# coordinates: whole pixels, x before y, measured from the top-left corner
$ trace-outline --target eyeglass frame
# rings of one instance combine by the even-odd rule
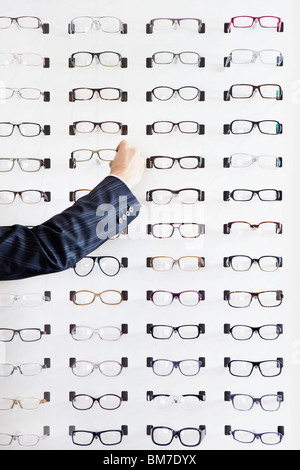
[[[12,171],[14,167],[16,162],[19,166],[21,170],[25,172],[32,173],[39,171],[42,167],[46,169],[47,169],[51,168],[51,160],[50,158],[46,158],[42,159],[29,157],[17,158],[12,158],[0,157],[0,162],[4,160],[13,162],[13,165],[10,170],[0,170],[0,174],[2,172],[8,172]],[[35,170],[24,170],[20,164],[20,162],[25,160],[28,161],[28,160],[33,161],[38,161],[40,165],[39,169]]]
[[[231,97],[233,99],[249,99],[253,97],[256,93],[256,91],[258,91],[262,99],[274,99],[278,101],[282,101],[283,99],[283,91],[281,86],[277,84],[266,84],[258,85],[246,84],[242,83],[244,84],[236,84],[232,85],[229,89],[224,91],[223,96],[223,100],[226,101],[230,101]],[[233,96],[232,90],[233,91],[234,86],[245,86],[252,87],[252,93],[248,96],[239,97]],[[265,87],[263,86],[277,86],[279,89],[279,95],[275,97],[269,97],[263,96],[262,92],[261,91],[261,87]]]
[[[33,363],[25,363],[17,365],[12,364],[8,363],[5,363],[5,365],[8,365],[12,367],[12,370],[10,374],[2,377],[7,377],[13,375],[13,374],[15,370],[19,370],[20,374],[23,375],[22,370],[21,371],[22,366],[30,364],[38,365],[40,368],[41,369],[39,373],[44,369],[50,368],[51,361],[50,358],[44,358],[44,362],[43,364]],[[36,373],[35,375],[37,375]],[[3,363],[2,364],[3,366]]]
[[[173,335],[174,334],[178,334],[178,336],[182,339],[195,339],[199,338],[200,335],[205,333],[205,324],[201,323],[203,324],[186,324],[175,327],[170,325],[166,325],[158,324],[157,325],[151,324],[147,324],[146,327],[146,333],[151,335],[154,339],[166,340],[170,339]],[[164,338],[158,337],[153,335],[153,329],[156,327],[166,327],[172,329],[172,330],[169,336]],[[187,338],[183,337],[180,333],[180,328],[185,327],[187,326],[192,327],[195,327],[197,330],[197,335],[192,337],[193,338]]]
[[[152,369],[155,374],[155,375],[162,376],[167,376],[171,375],[174,370],[178,368],[181,374],[185,376],[193,376],[197,375],[202,367],[205,367],[205,358],[203,357],[199,357],[197,361],[197,359],[185,359],[177,361],[175,361],[167,359],[158,359],[154,360],[153,357],[147,357],[146,362],[147,367]],[[169,373],[164,375],[158,374],[154,371],[153,367],[156,362],[158,362],[159,361],[166,361],[172,363],[173,363],[173,365],[172,369]],[[191,374],[184,374],[181,372],[180,365],[183,362],[187,362],[185,361],[190,361],[197,362],[198,364],[198,370],[195,374],[189,375]]]
[[[116,149],[100,149],[96,150],[88,149],[78,149],[76,150],[71,152],[71,156],[69,160],[69,168],[71,169],[75,169],[77,163],[83,163],[87,161],[90,161],[96,153],[100,161],[109,162],[113,161],[113,159],[111,160],[106,160],[102,158],[101,159],[100,153],[101,151],[106,150],[110,150],[115,152],[116,155]],[[91,152],[91,155],[89,159],[85,160],[77,160],[75,156],[74,158],[75,151],[76,152],[80,150],[83,150]]]
[[[51,326],[50,324],[46,324],[45,326],[44,324],[44,331],[39,328],[27,328],[17,329],[5,328],[1,327],[0,330],[0,334],[2,330],[9,331],[13,333],[11,339],[5,340],[0,340],[0,342],[6,342],[4,343],[11,342],[14,338],[15,336],[19,336],[20,340],[24,342],[35,342],[41,340],[42,336],[51,334]],[[29,331],[27,330],[39,332],[39,338],[38,338],[34,340],[24,340],[22,337],[22,332],[25,331]]]
[[[266,120],[254,121],[243,119],[236,119],[238,120],[234,120],[229,124],[224,124],[223,129],[223,134],[226,135],[230,134],[230,133],[234,135],[244,135],[249,134],[254,130],[252,129],[256,128],[260,131],[259,132],[265,135],[279,135],[283,133],[283,125],[276,120]],[[239,121],[245,122],[252,123],[252,126],[250,130],[246,132],[241,133],[237,133],[232,131],[233,125],[236,122],[241,122]],[[262,131],[259,124],[264,122],[275,122],[278,127],[278,132],[274,133],[272,133],[262,132]]]
[[[123,57],[121,54],[114,51],[103,51],[99,52],[83,51],[77,51],[79,52],[72,53],[70,57],[69,56],[68,64],[69,68],[82,67],[87,67],[91,66],[94,61],[95,57],[96,57],[99,63],[100,64],[105,67],[115,67],[119,65],[121,68],[127,68],[128,65],[128,61],[127,57]],[[102,63],[100,59],[101,55],[107,53],[114,54],[118,57],[119,61],[118,65],[113,65],[109,66]],[[90,54],[91,56],[91,63],[87,65],[81,66],[76,65],[75,62],[75,58],[76,54],[80,54],[81,53]]]
[[[74,408],[77,410],[81,411],[85,411],[91,409],[97,401],[101,409],[107,410],[111,411],[119,408],[123,402],[128,401],[128,392],[126,391],[122,391],[120,395],[108,393],[100,396],[98,397],[92,397],[91,395],[85,394],[77,394],[73,391],[69,391],[69,400]],[[105,408],[100,404],[100,400],[105,397],[107,397],[108,396],[118,397],[120,403],[119,404],[116,408]],[[78,398],[79,397],[87,397],[93,400],[93,402],[90,407],[86,408],[77,408],[74,404],[74,399]]]
[[[240,410],[234,406],[234,398],[238,396],[244,396],[248,397],[252,399],[252,403],[251,407],[247,410],[242,410],[245,411],[250,411],[253,407],[255,404],[259,404],[264,411],[267,411],[272,412],[276,411],[280,408],[281,404],[284,400],[284,393],[280,391],[275,395],[276,394],[270,394],[262,395],[260,398],[256,397],[252,397],[251,395],[247,394],[238,394],[240,393],[233,394],[229,391],[225,391],[224,394],[224,401],[231,401],[231,402],[235,410],[242,411]],[[277,397],[278,404],[278,408],[274,410],[269,410],[265,409],[262,405],[262,399],[266,397]]]
[[[246,221],[232,221],[234,222],[229,222],[223,225],[223,233],[226,234],[230,234],[231,230],[233,224],[240,223],[238,224],[243,223],[249,225],[251,230],[257,230],[261,224],[271,224],[275,225],[275,233],[278,234],[282,234],[283,232],[283,228],[281,223],[280,222],[270,221],[264,221],[257,224],[252,224]]]
[[[98,25],[99,25],[102,32],[114,34],[118,33],[118,32],[122,34],[127,34],[127,23],[123,23],[119,18],[110,16],[109,15],[101,16],[93,16],[84,15],[77,17],[73,18],[69,24],[68,25],[68,34],[83,34],[91,31],[96,21],[94,20],[97,20]],[[106,31],[102,29],[100,20],[104,18],[113,18],[118,20],[119,22],[119,31],[113,32]],[[88,18],[93,20],[91,27],[89,31],[81,32],[75,31],[74,28],[74,20],[80,18],[84,18]]]
[[[254,369],[254,368],[258,368],[260,372],[263,377],[274,377],[280,375],[282,371],[283,365],[283,359],[282,357],[278,357],[274,360],[253,361],[245,360],[231,360],[230,357],[225,357],[224,360],[224,367],[229,369],[230,374],[234,376],[239,377],[249,377],[252,373]],[[245,362],[251,364],[252,364],[252,368],[248,375],[242,375],[244,376],[233,374],[232,374],[231,369],[231,364],[234,362]],[[279,369],[279,371],[276,375],[272,375],[272,376],[262,374],[260,366],[260,364],[264,363],[267,362],[276,362]]]
[[[109,134],[116,134],[120,132],[122,136],[123,135],[127,135],[128,133],[128,126],[116,121],[107,121],[97,122],[91,121],[84,120],[80,121],[74,121],[69,127],[69,135],[72,136],[76,135],[76,133],[83,134],[89,134],[93,132],[98,126],[102,132]],[[77,124],[84,123],[88,123],[93,124],[93,128],[91,131],[85,132],[79,132],[76,128]],[[102,125],[107,123],[112,123],[117,125],[119,129],[115,132],[110,132],[108,133],[102,130]]]
[[[76,263],[73,267],[73,269],[76,275],[80,277],[85,277],[89,275],[93,270],[96,264],[97,263],[101,271],[107,276],[111,277],[115,276],[119,273],[121,268],[127,268],[128,266],[128,258],[124,257],[123,259],[122,257],[120,262],[118,258],[117,258],[113,256],[108,256],[102,255],[104,256],[86,256],[80,260],[88,258],[93,260],[93,266],[90,272],[85,275],[79,275],[76,271]],[[118,271],[114,274],[108,274],[104,272],[100,265],[99,261],[106,258],[108,258],[113,259],[117,261],[119,265],[119,267]]]
[[[240,64],[238,65],[246,65],[252,63],[254,63],[260,55],[262,51],[265,51],[266,49],[261,50],[257,51],[248,49],[235,49],[235,51],[238,50],[251,51],[252,53],[252,58],[251,62],[238,63]],[[231,63],[236,63],[232,61],[232,52],[226,57],[224,57],[223,64],[225,68],[227,68],[231,67]],[[271,49],[273,51],[279,52],[280,56],[277,56],[276,66],[278,67],[282,67],[284,62],[284,59],[282,54],[280,51]],[[266,65],[270,65],[272,64],[268,64]]]
[[[97,432],[79,429],[77,430],[76,431],[75,426],[69,426],[69,434],[72,438],[72,442],[76,445],[83,446],[88,446],[92,444],[96,437],[97,438],[98,438],[102,445],[104,445],[108,446],[120,444],[124,436],[128,434],[128,428],[126,425],[122,425],[120,429],[112,429],[101,431],[97,431]],[[104,434],[110,432],[118,432],[120,435],[120,441],[113,444],[104,444],[101,438],[101,434]],[[77,432],[81,432],[92,435],[92,440],[87,444],[79,444],[75,442],[74,441],[74,437]]]
[[[120,375],[123,370],[123,369],[128,367],[128,358],[126,357],[122,357],[120,362],[119,362],[115,360],[107,360],[96,363],[88,360],[81,360],[77,361],[76,358],[72,357],[69,360],[69,366],[71,369],[73,374],[77,376],[79,376],[78,375],[74,373],[74,365],[75,367],[77,363],[83,363],[81,362],[87,363],[93,366],[93,368],[89,374],[79,377],[85,377],[90,376],[97,368],[101,374],[107,377],[114,377]],[[119,365],[120,366],[120,370],[117,374],[112,376],[104,374],[99,367],[103,364],[107,363],[107,362],[111,363],[112,362]]]
[[[18,129],[20,133],[23,137],[36,137],[40,135],[42,133],[46,136],[50,135],[51,131],[50,129],[50,125],[44,125],[43,127],[39,124],[38,123],[30,122],[12,123],[10,122],[1,121],[0,124],[8,124],[12,126],[12,131],[10,134],[6,135],[0,135],[0,137],[10,137],[13,133],[15,128],[19,128]],[[39,127],[39,133],[32,136],[25,135],[21,133],[20,126],[21,126],[25,124],[33,124]]]
[[[97,297],[100,299],[103,304],[108,305],[118,305],[122,303],[123,301],[127,301],[128,299],[128,291],[119,291],[111,289],[107,289],[98,293],[93,292],[86,289],[81,289],[83,290],[75,291],[70,291],[70,295],[69,298],[75,305],[79,306],[83,306],[90,305],[94,302]],[[117,303],[112,304],[103,302],[100,295],[107,292],[115,292],[119,294],[120,294],[120,301]],[[87,304],[77,304],[74,299],[77,293],[87,292],[93,294],[94,296],[93,300]]]
[[[172,29],[174,25],[176,25],[180,27],[180,22],[183,20],[193,20],[197,23],[198,29],[197,27],[198,31],[196,31],[200,34],[204,34],[205,32],[205,24],[201,19],[195,18],[152,18],[149,23],[146,24],[146,34],[152,34],[153,32],[153,28],[155,24],[155,21],[160,20],[170,20],[172,23]]]
[[[37,29],[41,28],[43,34],[49,34],[49,29],[50,31],[49,24],[47,23],[42,23],[41,19],[37,17],[28,15],[22,15],[24,16],[15,17],[1,16],[0,19],[9,19],[11,20],[11,24],[8,27],[4,28],[0,28],[0,30],[3,29],[9,29],[10,27],[13,23],[17,24],[18,27],[22,29]],[[21,27],[18,20],[22,18],[32,18],[37,20],[38,24],[39,25],[35,28],[31,28],[22,26]]]
[[[196,100],[201,101],[205,101],[205,92],[200,90],[198,87],[192,86],[182,86],[176,89],[173,88],[169,86],[157,86],[151,90],[146,92],[146,101],[149,102],[153,101],[152,98],[153,97],[160,101],[169,101],[172,97],[177,96],[178,96],[185,101],[192,101]],[[164,99],[159,98],[155,95],[155,91],[159,88],[167,88],[171,90],[173,92],[170,98]],[[195,98],[187,99],[182,97],[180,93],[180,89],[191,88],[197,90],[197,94]]]
[[[199,391],[198,394],[187,394],[177,395],[163,394],[161,393],[157,394],[153,394],[153,391],[147,391],[146,396],[146,401],[150,401],[150,402],[154,400],[158,397],[169,397],[173,399],[173,403],[179,403],[181,402],[177,400],[180,398],[189,397],[194,397],[198,399],[200,403],[200,401],[205,401],[206,399],[206,395],[205,391]]]
[[[197,195],[197,201],[195,202],[201,202],[205,200],[205,191],[195,188],[183,188],[179,190],[173,190],[165,188],[157,188],[155,189],[146,191],[146,201],[149,202],[154,202],[153,199],[153,194],[158,191],[162,191],[171,193],[172,196],[170,200],[167,204],[168,204],[173,201],[174,196],[178,196],[181,192],[186,191],[193,191],[198,194]],[[193,203],[183,203],[182,201],[182,204],[195,204]]]
[[[23,407],[21,403],[22,400],[26,400],[30,399],[37,400],[39,401],[38,405],[33,409],[37,409],[40,404],[50,402],[50,392],[44,392],[44,397],[45,398],[41,399],[35,397],[9,398],[4,397],[0,397],[0,401],[2,399],[10,400],[13,402],[11,407],[8,409],[12,409],[15,407],[13,406],[19,405],[21,409],[28,409]],[[5,410],[4,408],[0,408],[1,410]]]
[[[50,100],[50,92],[48,91],[41,91],[40,89],[31,87],[14,88],[6,87],[2,87],[0,90],[3,89],[12,91],[12,95],[10,97],[6,98],[0,98],[0,102],[7,99],[11,99],[14,95],[16,95],[21,98],[26,99],[29,101],[33,101],[39,99],[42,95],[43,97],[43,101],[45,102],[49,102]],[[36,90],[40,92],[40,97],[36,99],[30,98],[24,98],[20,92],[25,89],[26,90],[30,89],[32,90]],[[0,29],[1,31],[1,27]]]
[[[175,122],[177,123],[170,121],[156,121],[151,124],[147,125],[146,126],[146,135],[158,134],[162,135],[166,134],[170,134],[174,129],[174,128],[179,130],[182,133],[190,135],[191,134],[195,134],[204,135],[205,133],[205,125],[203,124],[199,124],[198,122],[194,121],[185,121]],[[164,132],[159,132],[155,131],[155,124],[159,123],[162,122],[166,122],[172,124],[170,131]],[[187,132],[181,131],[180,126],[180,124],[185,123],[187,122],[195,124],[196,124],[197,128],[198,129],[194,132]]]
[[[224,191],[223,194],[223,200],[228,202],[231,198],[232,199],[237,202],[248,202],[253,199],[254,195],[257,195],[260,200],[264,202],[267,202],[282,201],[282,192],[281,190],[277,190],[273,188],[264,189],[260,190],[253,190],[245,189],[239,188],[241,189],[236,189],[232,191]],[[251,192],[252,194],[251,198],[246,200],[234,199],[234,193],[237,191],[244,191]],[[276,199],[270,200],[261,198],[260,193],[266,191],[273,191],[276,195]]]
[[[224,290],[224,300],[228,302],[229,305],[233,308],[245,308],[249,307],[252,302],[253,298],[257,299],[260,305],[265,308],[273,308],[281,305],[284,297],[283,292],[282,290],[278,290],[270,291],[271,290],[258,292],[238,291],[234,291]],[[238,307],[230,304],[230,294],[232,293],[246,293],[250,295],[251,296],[250,301],[248,305],[244,307]],[[262,304],[259,298],[259,294],[267,293],[268,292],[272,292],[276,293],[276,301],[279,295],[280,297],[280,303],[276,305],[272,306],[266,306]]]
[[[69,332],[74,340],[77,341],[86,341],[84,340],[79,340],[73,336],[73,332],[78,328],[88,328],[92,333],[90,337],[85,340],[87,340],[91,339],[94,335],[98,335],[99,339],[104,340],[106,339],[100,336],[99,331],[100,330],[104,328],[113,328],[119,332],[119,336],[117,339],[111,340],[105,340],[108,341],[116,341],[120,340],[123,334],[127,334],[128,332],[128,326],[127,324],[123,324],[122,323],[121,328],[114,326],[108,325],[97,328],[93,328],[89,326],[83,325],[70,324],[69,327]]]
[[[11,65],[16,59],[18,62],[18,58],[23,56],[24,55],[28,54],[36,56],[39,56],[42,62],[42,67],[45,68],[50,68],[50,58],[48,57],[43,57],[38,54],[34,53],[10,53],[13,59],[11,63],[10,61],[10,64],[4,64],[7,65]],[[41,64],[37,65],[36,64],[34,65],[28,65],[31,66],[38,66]],[[20,62],[19,63],[20,65]]]
[[[51,192],[47,191],[43,191],[34,189],[30,189],[21,191],[5,190],[0,190],[0,193],[5,192],[13,193],[14,195],[14,199],[9,203],[0,203],[0,205],[7,205],[12,204],[15,200],[17,195],[19,195],[23,203],[24,202],[21,194],[28,192],[36,192],[40,194],[40,200],[35,203],[25,203],[28,204],[35,204],[40,203],[43,198],[44,200],[44,202],[50,202],[51,200]]]
[[[283,32],[284,30],[284,22],[280,20],[282,19],[280,17],[269,15],[265,15],[258,17],[253,17],[249,15],[239,15],[239,16],[231,18],[230,22],[228,22],[224,23],[224,33],[231,33],[231,28],[233,27],[237,29],[245,29],[252,28],[254,24],[258,22],[260,26],[260,27],[268,29],[277,29],[277,32]],[[240,26],[235,26],[233,21],[237,18],[242,18],[240,17],[245,18],[243,17],[251,18],[253,21],[251,25],[242,27]],[[278,26],[272,27],[262,26],[261,23],[261,18],[274,18],[278,20],[277,25]]]
[[[119,88],[111,87],[93,88],[87,87],[76,87],[78,88],[73,88],[69,93],[69,100],[70,102],[81,101],[89,101],[93,99],[96,93],[97,95],[98,93],[99,98],[105,101],[117,101],[126,102],[128,99],[128,95],[127,91],[123,91]],[[118,98],[111,98],[113,99],[103,98],[101,95],[101,91],[104,90],[114,90],[118,91],[119,95]],[[92,96],[89,98],[81,99],[83,98],[76,98],[74,93],[78,90],[89,90],[92,92]]]
[[[235,340],[240,341],[247,341],[251,339],[256,332],[259,335],[261,339],[268,341],[272,341],[278,339],[279,335],[283,334],[283,325],[281,324],[268,324],[262,325],[258,327],[254,327],[247,325],[242,325],[238,324],[231,327],[230,324],[224,324],[224,334],[231,334],[231,335]],[[240,326],[249,328],[252,332],[250,336],[247,338],[242,339],[240,338],[236,338],[233,333],[233,329],[236,327],[242,327]],[[267,326],[272,326],[276,327],[277,336],[273,338],[267,338],[263,337],[260,333],[260,329]]]
[[[38,439],[36,443],[36,444],[34,444],[27,446],[20,444],[19,439],[20,437],[27,436],[27,434],[14,434],[0,433],[3,435],[10,436],[11,438],[10,442],[7,444],[5,445],[11,445],[13,441],[18,441],[18,444],[25,447],[30,447],[35,445],[41,440],[44,439],[50,435],[50,427],[48,426],[44,426],[43,429],[43,435],[39,436],[40,435],[33,435]]]
[[[154,268],[153,267],[153,260],[157,259],[158,258],[167,258],[173,261],[172,265],[170,269],[171,270],[176,264],[181,270],[186,271],[180,267],[180,260],[187,258],[197,258],[198,260],[198,270],[203,267],[205,267],[205,258],[196,256],[188,255],[190,256],[181,256],[181,257],[177,259],[173,259],[172,257],[168,256],[163,256],[147,257],[146,260],[146,267],[151,268],[155,270],[155,271],[159,271]],[[167,271],[169,270],[164,270]]]
[[[176,53],[175,53],[168,51],[158,51],[151,56],[146,58],[146,68],[152,68],[153,64],[162,65],[169,65],[173,63],[174,63],[175,59],[179,59],[180,62],[185,65],[196,65],[200,68],[204,68],[205,66],[205,57],[202,56],[196,52],[192,51],[187,51]],[[155,58],[156,54],[161,53],[167,53],[173,54],[173,58],[171,62],[165,63],[156,63]],[[182,62],[181,58],[181,54],[185,54],[186,53],[191,53],[196,54],[198,58],[198,62],[193,64],[188,64],[184,62]]]
[[[171,169],[173,166],[176,161],[179,165],[181,169],[185,169],[190,170],[200,168],[204,168],[205,166],[205,158],[200,156],[195,156],[191,155],[193,156],[172,157],[168,156],[152,156],[147,158],[146,161],[146,168],[155,168],[160,170]],[[170,167],[166,168],[162,168],[155,166],[155,159],[159,159],[160,158],[167,158],[172,160],[172,164]],[[197,166],[190,168],[186,168],[181,166],[181,160],[186,158],[195,158],[199,161],[198,162]]]
[[[180,300],[180,295],[185,293],[190,292],[197,294],[198,300],[197,304],[201,303],[199,302],[205,300],[205,291],[203,290],[195,291],[197,290],[187,290],[175,293],[175,292],[168,291],[164,290],[157,290],[155,291],[151,290],[147,290],[146,295],[146,297],[147,301],[151,301],[154,305],[156,305],[153,300],[153,295],[156,293],[167,293],[172,295],[172,299],[170,303],[163,306],[168,306],[172,304],[175,298],[176,299],[181,303],[181,305],[187,306],[186,304],[182,304]]]
[[[157,445],[163,446],[170,445],[175,437],[177,438],[178,437],[182,445],[188,447],[194,447],[200,445],[200,444],[203,440],[206,434],[206,427],[200,424],[198,428],[190,427],[186,427],[176,431],[169,427],[165,426],[159,426],[147,425],[146,431],[147,435],[150,435],[153,443]],[[153,432],[157,429],[167,429],[171,431],[172,431],[172,437],[169,443],[163,444],[156,442],[153,438]],[[193,430],[198,431],[199,435],[199,441],[195,444],[191,445],[183,443],[180,436],[181,432],[186,430]]]
[[[182,238],[196,238],[203,234],[205,234],[205,226],[206,225],[193,222],[187,223],[188,222],[184,222],[182,223],[162,223],[148,224],[147,227],[147,234],[154,236],[154,238],[163,239],[167,239],[172,237],[175,231],[177,228]],[[168,225],[172,226],[172,232],[170,236],[168,237],[158,237],[154,235],[153,234],[152,228],[155,226],[160,226],[162,225]],[[198,235],[197,235],[193,237],[185,237],[181,235],[180,228],[183,225],[197,225],[198,227]]]
[[[245,168],[246,168],[250,166],[254,163],[258,163],[259,167],[259,159],[262,157],[270,157],[270,155],[262,155],[256,156],[249,154],[242,153],[238,155],[240,155],[249,156],[247,157],[252,157],[252,162],[246,167],[242,167]],[[232,167],[232,156],[237,155],[235,154],[231,154],[233,155],[229,157],[224,157],[223,160],[223,166],[224,168],[228,168]],[[283,158],[281,157],[276,157],[275,155],[271,155],[276,159],[276,168],[282,168],[283,164]],[[243,168],[241,167],[234,167],[237,168]]]
[[[276,432],[271,432],[255,433],[251,431],[241,429],[237,429],[233,431],[231,430],[231,426],[227,425],[226,425],[224,429],[225,436],[226,435],[232,435],[232,436],[237,442],[246,443],[253,443],[256,439],[260,439],[261,442],[266,445],[277,445],[282,441],[284,434],[284,426],[279,426],[277,427],[278,431]],[[253,440],[249,442],[241,441],[235,438],[235,433],[239,431],[241,431],[246,432],[253,435]],[[266,435],[267,434],[272,434],[272,435],[276,434],[279,438],[279,442],[271,444],[272,443],[267,443],[262,440],[262,436]]]
[[[277,270],[278,268],[283,266],[282,257],[275,256],[271,255],[264,255],[258,258],[251,258],[250,256],[244,255],[231,255],[233,256],[224,257],[223,260],[223,266],[226,267],[231,267],[234,271],[238,271],[243,272],[250,270],[253,265],[253,264],[257,264],[262,271],[267,272],[273,272]],[[246,258],[250,260],[250,265],[248,269],[244,270],[235,270],[232,266],[232,262],[235,257],[242,257]],[[267,271],[262,269],[260,265],[260,260],[264,258],[274,258],[276,261],[276,269],[272,271]]]

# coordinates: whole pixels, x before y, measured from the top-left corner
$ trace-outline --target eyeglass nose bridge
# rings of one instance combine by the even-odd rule
[[[259,56],[259,52],[257,51],[253,51],[252,58],[251,62],[255,62]]]

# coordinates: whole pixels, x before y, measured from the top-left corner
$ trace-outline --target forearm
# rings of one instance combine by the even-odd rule
[[[110,238],[124,229],[138,215],[140,204],[127,186],[119,179],[113,176],[108,176],[87,195],[80,199],[70,207],[40,225],[36,226],[31,229],[20,225],[4,228],[0,232],[0,280],[10,280],[24,278],[61,271],[70,268],[78,261],[93,251]]]

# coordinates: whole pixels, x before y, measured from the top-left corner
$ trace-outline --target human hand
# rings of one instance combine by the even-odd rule
[[[138,149],[130,146],[126,140],[122,140],[117,147],[117,151],[116,155],[114,159],[110,164],[111,171],[110,174],[118,177],[124,181],[128,186],[131,189],[140,182],[144,169],[144,162],[142,158]]]

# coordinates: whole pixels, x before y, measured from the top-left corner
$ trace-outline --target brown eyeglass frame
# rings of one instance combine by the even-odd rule
[[[155,18],[150,20],[150,22],[146,24],[146,34],[152,34],[153,32],[153,27],[155,23],[155,21],[164,20],[168,20],[172,22],[172,27],[175,23],[176,24],[180,27],[180,22],[186,20],[193,20],[197,22],[198,28],[198,33],[202,34],[205,33],[205,23],[201,20],[197,18]]]
[[[92,133],[98,126],[102,132],[106,132],[102,130],[102,125],[106,123],[110,123],[117,124],[119,128],[119,131],[112,133],[108,133],[110,134],[114,134],[120,131],[122,135],[127,135],[128,131],[128,129],[127,125],[124,125],[120,122],[114,121],[110,121],[96,122],[83,120],[81,121],[74,121],[69,127],[69,135],[75,135],[77,131],[76,130],[76,126],[81,123],[86,122],[92,123],[94,127],[93,128],[90,132],[86,132],[88,133]]]
[[[233,291],[225,290],[224,293],[224,300],[227,301],[230,306],[234,308],[245,308],[249,307],[252,302],[253,298],[256,298],[261,306],[265,308],[273,308],[278,306],[281,305],[284,297],[283,293],[281,290],[253,292],[243,291]],[[230,299],[229,301],[230,294],[237,293],[238,293],[241,292],[249,294],[251,297],[249,304],[245,307],[237,307],[233,305],[230,304]],[[276,297],[280,296],[280,298],[278,301],[279,303],[275,305],[269,306],[263,305],[260,300],[259,297],[260,294],[266,293],[267,292],[272,292],[276,293]]]
[[[111,289],[109,290],[105,290],[101,292],[97,293],[88,290],[70,291],[70,300],[76,305],[80,306],[91,305],[95,300],[97,296],[103,304],[108,305],[118,305],[122,303],[124,301],[128,300],[128,292],[126,291],[120,291],[122,292],[115,290]],[[120,294],[120,301],[116,303],[111,304],[111,303],[104,302],[101,297],[101,293],[102,294],[106,292],[115,292],[119,294]],[[87,292],[93,294],[93,299],[91,302],[84,304],[80,304],[76,303],[75,298],[76,294],[77,294],[83,292]]]
[[[36,204],[40,202],[43,198],[45,202],[50,202],[51,198],[51,193],[47,191],[42,191],[34,189],[30,189],[30,190],[17,191],[7,190],[0,190],[0,194],[2,192],[9,192],[14,194],[14,198],[12,202],[7,204],[8,205],[14,202],[15,200],[17,195],[19,195],[22,201],[23,202],[24,202],[23,199],[22,194],[29,191],[33,191],[39,193],[40,195],[40,201],[39,201],[36,203],[26,203],[29,204]],[[7,205],[6,204],[2,204],[5,205]]]
[[[205,267],[205,259],[204,257],[192,256],[183,256],[177,259],[175,259],[169,256],[157,256],[155,257],[148,257],[146,260],[146,266],[155,270],[156,271],[154,267],[153,266],[153,260],[157,259],[158,258],[167,258],[172,260],[173,262],[171,267],[170,270],[176,265],[182,270],[182,268],[180,266],[180,262],[182,259],[191,258],[197,258],[198,260],[198,270],[203,267]]]
[[[223,225],[223,233],[225,234],[229,234],[231,230],[233,224],[240,223],[238,224],[243,223],[249,226],[250,228],[255,230],[259,228],[261,226],[259,225],[268,224],[274,224],[275,226],[275,233],[278,234],[282,234],[282,225],[280,222],[270,221],[264,221],[257,224],[252,224],[246,221],[234,221],[232,222],[227,222],[229,223]]]
[[[106,101],[115,101],[119,100],[123,102],[127,101],[128,97],[128,95],[126,91],[122,91],[121,89],[113,87],[92,88],[88,87],[80,87],[72,89],[73,90],[69,92],[69,100],[70,102],[79,101],[88,101],[94,98],[95,93],[98,93],[99,98]],[[101,91],[104,90],[109,90],[114,90],[118,91],[119,96],[116,98],[111,99],[103,98],[101,95]],[[88,90],[92,92],[92,94],[90,98],[81,99],[75,97],[75,92],[78,90]]]
[[[240,84],[235,84],[230,87],[229,90],[224,91],[224,101],[230,101],[230,98],[235,99],[250,99],[255,94],[256,90],[258,91],[262,99],[274,99],[280,102],[283,98],[283,92],[282,87],[278,84],[267,84],[255,85],[243,83]],[[245,86],[252,87],[252,92],[250,96],[242,97],[234,97],[232,91],[235,86]],[[267,86],[277,86],[279,89],[280,93],[278,97],[272,98],[274,97],[269,97],[263,96],[261,89],[261,88]]]

